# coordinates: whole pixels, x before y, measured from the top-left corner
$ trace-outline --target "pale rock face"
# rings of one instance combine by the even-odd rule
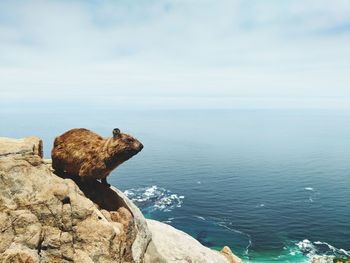
[[[9,154],[34,154],[43,157],[43,151],[42,142],[40,138],[32,136],[34,137],[28,137],[20,139],[16,139],[1,137],[0,152],[0,156],[3,156]]]
[[[147,220],[148,226],[152,234],[152,241],[149,248],[146,253],[145,258],[145,263],[161,263],[165,262],[170,263],[226,263],[243,263],[240,259],[232,254],[231,250],[227,246],[220,252],[212,250],[202,245],[192,237],[187,234],[168,225],[154,220]]]
[[[243,263],[243,261],[238,257],[232,253],[231,249],[227,246],[226,246],[219,252],[224,256],[225,256],[227,260],[231,263]]]
[[[107,262],[164,263],[168,262],[229,263],[241,262],[227,246],[219,253],[203,246],[197,241],[185,233],[165,224],[151,220],[146,220],[140,211],[122,192],[115,188],[109,188],[97,182],[90,186],[78,186],[72,179],[64,179],[52,173],[50,161],[42,159],[42,144],[41,139],[34,137],[19,139],[0,138],[0,262],[20,263],[65,262],[90,263],[95,262]]]

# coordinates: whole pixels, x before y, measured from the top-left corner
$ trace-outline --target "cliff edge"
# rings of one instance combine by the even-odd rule
[[[220,253],[207,248],[185,233],[163,223],[152,220],[146,220],[138,208],[120,191],[113,187],[109,188],[96,181],[91,187],[81,186],[69,178],[61,178],[53,173],[50,162],[43,159],[42,148],[42,141],[35,136],[23,139],[0,138],[0,262],[85,262],[132,262],[139,263],[187,262],[206,262],[231,263],[242,262],[238,257],[234,256],[227,246]]]

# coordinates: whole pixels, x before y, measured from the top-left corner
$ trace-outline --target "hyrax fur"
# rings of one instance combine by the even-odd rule
[[[118,166],[142,150],[143,146],[138,140],[127,134],[122,133],[117,128],[113,130],[113,136],[109,138],[103,138],[97,134],[87,129],[81,128],[72,129],[55,138],[54,145],[51,153],[52,157],[52,166],[55,171],[60,174],[66,173],[70,175],[78,176],[84,181],[87,179],[101,179],[102,183],[107,184],[106,177]]]

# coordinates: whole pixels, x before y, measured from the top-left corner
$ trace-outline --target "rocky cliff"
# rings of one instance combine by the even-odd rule
[[[216,262],[228,263],[243,262],[233,254],[227,246],[219,253],[203,246],[197,241],[185,233],[163,223],[145,219],[140,211],[122,192],[115,188],[109,188],[97,182],[90,186],[82,186],[68,178],[61,178],[53,173],[50,162],[43,159],[41,139],[34,137],[21,139],[0,138],[0,262],[85,262],[143,262],[148,263],[155,262]]]

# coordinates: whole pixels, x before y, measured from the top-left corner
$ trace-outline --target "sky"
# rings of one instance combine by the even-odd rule
[[[0,0],[0,96],[9,100],[29,100],[37,98],[64,100],[116,101],[126,105],[195,105],[224,105],[228,107],[232,104],[257,105],[261,104],[290,105],[307,105],[314,103],[318,105],[350,106],[350,2],[346,0],[170,0],[68,1],[34,1]]]

